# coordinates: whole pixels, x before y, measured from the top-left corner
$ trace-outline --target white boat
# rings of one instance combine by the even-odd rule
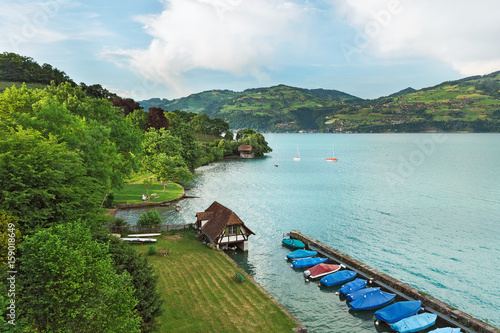
[[[297,147],[297,154],[296,158],[295,156],[293,160],[296,161],[300,161],[300,154],[298,144]]]
[[[149,243],[153,243],[157,241],[156,239],[148,238],[130,238],[126,237],[128,238],[120,238],[122,241],[131,242]]]
[[[143,237],[156,237],[161,236],[161,233],[150,233],[146,234],[131,234],[126,237],[137,237],[135,238],[140,237],[138,238]]]

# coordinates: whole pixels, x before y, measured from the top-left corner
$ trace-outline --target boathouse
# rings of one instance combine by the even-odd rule
[[[248,251],[248,238],[250,235],[254,234],[234,212],[226,207],[215,201],[203,212],[198,212],[196,215],[197,219],[195,226],[198,235],[201,239],[214,244],[221,249],[226,249],[234,247],[237,247],[243,251]]]
[[[240,145],[238,148],[239,153],[241,158],[254,158],[255,156],[253,149],[251,145]]]

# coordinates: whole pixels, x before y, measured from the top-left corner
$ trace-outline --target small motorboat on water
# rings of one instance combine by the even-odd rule
[[[286,255],[287,259],[294,260],[304,258],[312,257],[316,255],[317,255],[317,251],[306,250],[304,249],[299,249],[297,250],[292,252]]]
[[[379,310],[375,312],[375,317],[377,321],[382,321],[391,324],[416,314],[420,311],[421,307],[421,301],[402,301],[390,305]],[[378,322],[375,323],[378,324]]]
[[[380,287],[373,287],[371,288],[364,288],[351,293],[347,293],[346,297],[348,301],[353,301],[363,296],[368,293],[373,291],[380,290]]]
[[[418,332],[432,326],[435,322],[437,318],[437,314],[427,313],[418,314],[413,316],[408,317],[390,325],[392,329],[400,333]]]
[[[375,290],[370,292],[364,294],[364,295],[349,303],[348,306],[354,310],[369,310],[378,308],[386,305],[393,301],[397,294],[389,293],[379,290]]]
[[[362,279],[360,278],[356,278],[356,279],[343,285],[339,290],[339,293],[346,295],[361,289],[365,288],[367,284],[367,280]]]
[[[342,270],[344,271],[339,271],[328,275],[324,277],[320,280],[320,285],[326,286],[327,287],[344,283],[348,281],[353,279],[356,275],[356,272],[349,270]]]
[[[329,259],[325,258],[314,257],[312,258],[306,258],[294,260],[292,263],[292,267],[297,268],[303,268],[315,266],[315,265],[326,262]]]
[[[282,241],[283,244],[289,247],[297,249],[301,249],[305,248],[305,244],[301,241],[297,239],[288,238],[284,238]]]
[[[335,272],[339,270],[344,266],[340,265],[332,264],[327,264],[321,263],[305,271],[304,272],[305,277],[308,278],[313,279],[321,277]]]

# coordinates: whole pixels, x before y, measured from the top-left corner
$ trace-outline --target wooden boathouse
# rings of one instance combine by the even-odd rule
[[[248,251],[248,240],[249,236],[254,234],[234,212],[216,201],[215,201],[203,212],[198,212],[196,215],[197,219],[195,225],[196,230],[198,235],[201,239],[214,244],[219,248],[224,250],[233,247],[237,247],[243,251]]]

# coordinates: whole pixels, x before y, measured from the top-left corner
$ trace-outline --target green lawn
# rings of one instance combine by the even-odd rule
[[[171,182],[167,182],[167,186],[163,190],[164,186],[158,181],[155,181],[149,189],[150,202],[160,202],[175,199],[180,197],[183,195],[184,191],[183,187],[178,184]],[[146,194],[146,186],[140,181],[138,181],[133,183],[129,183],[124,186],[123,190],[114,192],[114,204],[133,203],[142,202],[142,194]],[[155,193],[159,196],[155,198],[150,195]]]
[[[242,282],[236,277],[235,272],[242,272],[219,251],[211,249],[195,238],[193,230],[171,233],[165,233],[154,246],[157,250],[166,249],[169,255],[165,257],[158,255],[148,256],[148,261],[153,267],[155,275],[159,276],[158,287],[164,301],[163,306],[163,312],[159,319],[160,328],[157,332],[215,332],[219,333],[248,332],[292,332],[293,327],[298,327],[266,294],[250,281],[248,276],[244,274],[246,281]],[[131,245],[145,255],[151,245]]]

